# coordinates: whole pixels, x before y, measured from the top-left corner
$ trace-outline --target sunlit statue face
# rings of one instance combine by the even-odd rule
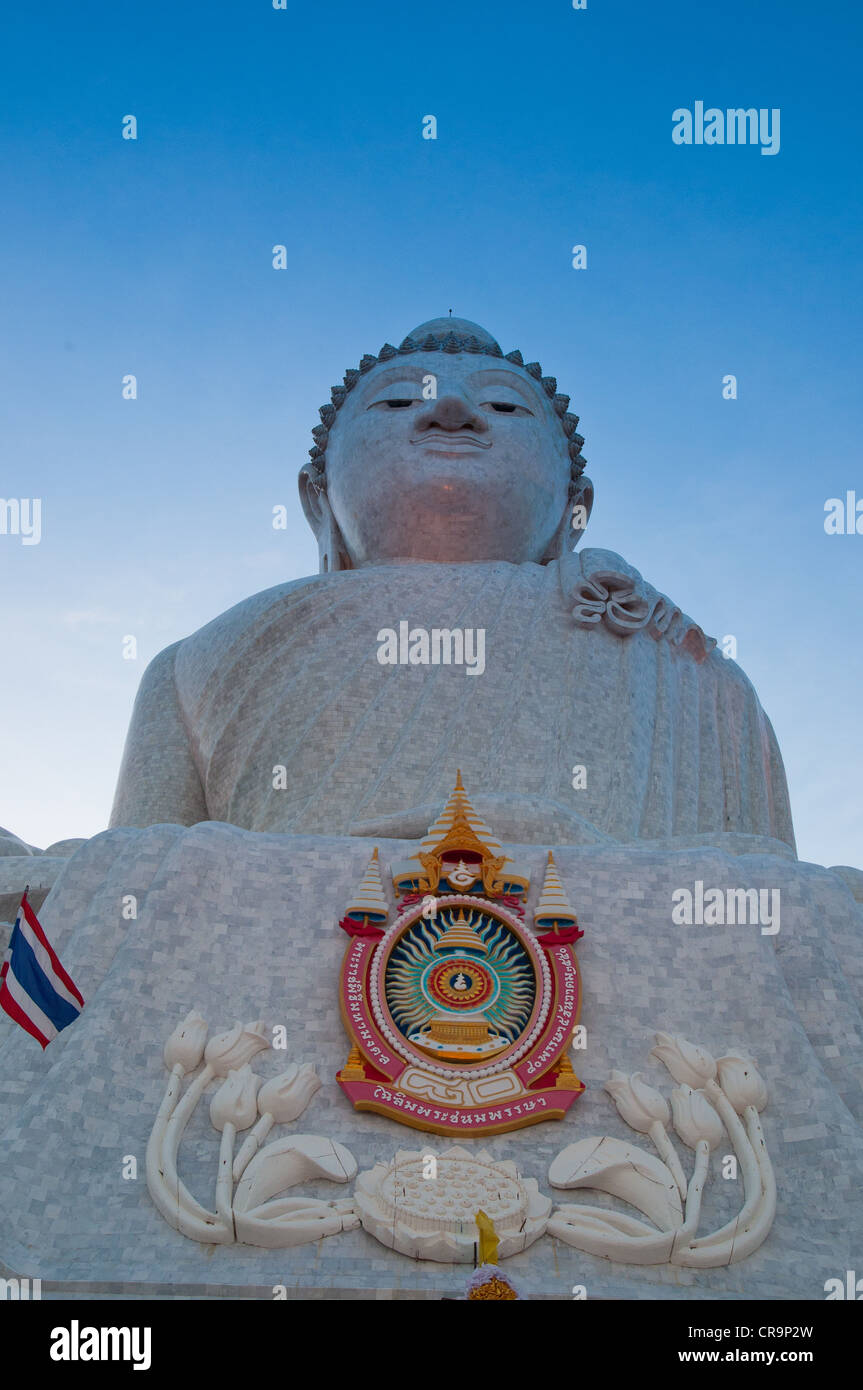
[[[452,562],[503,560],[539,562],[560,551],[570,516],[570,461],[566,437],[545,391],[527,372],[499,357],[477,353],[413,352],[379,364],[362,376],[343,403],[330,430],[326,454],[326,502],[340,537],[339,544],[350,567],[405,561]],[[315,499],[303,501],[316,531]]]

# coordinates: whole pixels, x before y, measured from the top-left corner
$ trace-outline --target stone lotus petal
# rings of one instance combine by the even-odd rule
[[[321,1083],[312,1064],[306,1063],[301,1065],[293,1064],[281,1075],[265,1083],[258,1094],[258,1108],[261,1115],[269,1114],[277,1123],[288,1123],[298,1118],[304,1111],[314,1094],[319,1090]]]
[[[297,1134],[276,1141],[264,1147],[250,1163],[238,1188],[234,1205],[236,1210],[246,1213],[257,1210],[268,1199],[301,1182],[324,1179],[340,1183],[349,1183],[357,1174],[356,1160],[347,1148],[329,1137]]]
[[[206,1021],[197,1010],[191,1010],[173,1032],[166,1043],[163,1054],[166,1066],[171,1069],[179,1064],[185,1074],[192,1071],[200,1064],[203,1057],[208,1028]]]
[[[233,1208],[238,1241],[268,1248],[284,1248],[318,1241],[323,1237],[359,1226],[352,1198],[332,1202],[307,1196],[295,1199],[276,1196],[301,1182],[324,1179],[347,1184],[357,1173],[357,1164],[350,1151],[338,1142],[322,1136],[294,1135],[266,1146],[250,1163],[236,1191]]]
[[[768,1098],[767,1086],[757,1069],[755,1063],[738,1052],[731,1052],[717,1061],[720,1085],[737,1113],[742,1114],[749,1105],[754,1106],[759,1112],[765,1108]]]
[[[721,1120],[705,1095],[700,1091],[695,1091],[686,1084],[672,1091],[671,1102],[675,1129],[685,1144],[689,1147],[695,1149],[700,1141],[706,1142],[711,1150],[717,1147],[723,1138],[724,1130]]]
[[[635,1073],[628,1077],[620,1071],[613,1071],[604,1088],[612,1097],[621,1116],[632,1129],[645,1134],[649,1132],[653,1124],[658,1123],[667,1127],[671,1118],[668,1103],[659,1092],[642,1081],[640,1072]]]
[[[212,1038],[206,1047],[204,1054],[205,1059],[217,1076],[226,1077],[230,1071],[239,1069],[248,1063],[259,1052],[269,1047],[270,1043],[265,1031],[263,1021],[259,1020],[245,1025],[236,1022],[233,1028]]]
[[[229,1122],[238,1130],[243,1130],[249,1127],[257,1117],[257,1091],[261,1080],[253,1072],[247,1063],[243,1067],[231,1071],[211,1100],[210,1117],[215,1128],[221,1132]]]
[[[662,1232],[680,1228],[684,1219],[680,1192],[669,1167],[654,1155],[624,1141],[607,1136],[590,1136],[566,1147],[553,1159],[548,1172],[549,1183],[554,1187],[568,1189],[587,1188],[605,1192],[628,1202],[650,1219]],[[616,1219],[621,1214],[586,1208],[590,1220],[612,1216]],[[628,1229],[629,1234],[646,1234],[639,1224]]]
[[[712,1055],[702,1048],[689,1042],[680,1035],[672,1035],[662,1032],[655,1033],[656,1044],[649,1054],[663,1062],[675,1080],[683,1085],[696,1089],[702,1087],[716,1076],[717,1064]]]

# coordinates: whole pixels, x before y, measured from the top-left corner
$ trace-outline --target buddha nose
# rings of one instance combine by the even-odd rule
[[[435,429],[448,431],[469,430],[485,433],[489,427],[485,417],[470,400],[466,395],[459,392],[450,391],[429,402],[416,416],[416,427],[421,430],[429,431]]]

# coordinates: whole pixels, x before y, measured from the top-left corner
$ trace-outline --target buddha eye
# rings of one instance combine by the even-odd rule
[[[488,401],[482,403],[484,409],[500,413],[511,415],[529,416],[533,413],[525,407],[514,403],[502,401]]]
[[[396,410],[409,408],[417,403],[416,399],[411,397],[404,398],[387,398],[372,402],[367,408],[370,409],[379,408]]]

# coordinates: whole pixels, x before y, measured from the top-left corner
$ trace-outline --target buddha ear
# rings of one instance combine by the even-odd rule
[[[324,488],[313,480],[308,468],[302,468],[298,479],[300,498],[304,513],[318,541],[320,574],[353,568],[339,528],[336,522]]]
[[[594,499],[594,489],[592,481],[588,477],[582,476],[568,499],[561,521],[543,558],[540,563],[546,564],[575,549],[582,538],[591,513]]]

